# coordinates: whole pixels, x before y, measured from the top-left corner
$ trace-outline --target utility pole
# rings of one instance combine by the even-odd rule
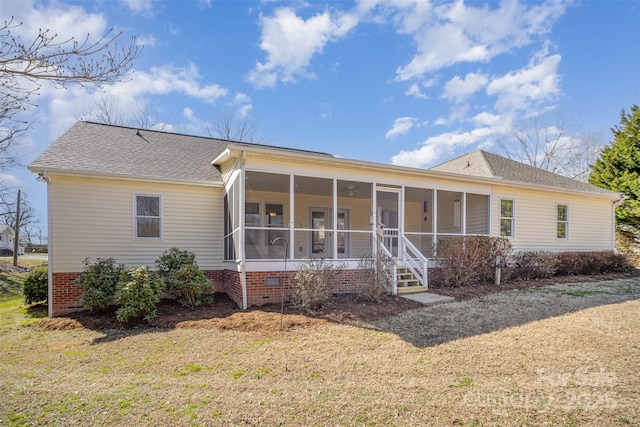
[[[13,262],[13,266],[16,267],[18,266],[18,261],[19,239],[20,217],[20,206],[21,190],[18,190],[17,198],[16,211],[16,215],[14,235],[14,241]]]

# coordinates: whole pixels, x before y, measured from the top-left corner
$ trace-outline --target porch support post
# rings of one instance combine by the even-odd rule
[[[248,307],[247,295],[246,276],[245,230],[245,211],[246,189],[245,164],[246,160],[246,152],[243,152],[243,156],[239,163],[240,168],[239,179],[239,183],[240,187],[239,192],[240,200],[238,201],[239,207],[239,220],[240,224],[239,235],[239,243],[241,256],[240,265],[240,277],[242,292],[242,310],[246,310]]]
[[[398,258],[403,261],[404,258],[404,242],[403,242],[405,223],[405,185],[401,185],[401,190],[399,194],[399,217],[398,246]]]
[[[377,228],[378,221],[377,214],[377,185],[374,181],[372,184],[372,193],[371,220],[371,240],[372,256],[375,258],[377,255],[377,247],[378,243]]]
[[[438,219],[438,190],[434,188],[433,193],[433,235],[432,239],[434,240],[432,242],[434,249],[438,250],[437,249],[437,237],[438,229],[437,231]],[[437,253],[436,251],[436,255],[437,257]]]
[[[461,231],[462,235],[466,235],[466,217],[467,213],[466,204],[466,195],[467,195],[466,191],[462,191],[461,203],[461,207],[462,211],[461,216]]]
[[[332,235],[333,255],[332,259],[338,259],[338,243],[337,220],[338,215],[337,212],[338,207],[337,198],[337,179],[333,177],[332,182],[332,219],[333,231]]]
[[[295,236],[295,193],[295,176],[292,174],[290,174],[289,205],[289,235],[287,241],[288,242],[287,247],[289,253],[288,255],[289,259],[293,260],[295,248],[294,242]]]

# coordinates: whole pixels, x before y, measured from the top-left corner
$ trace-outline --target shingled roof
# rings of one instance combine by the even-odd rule
[[[166,132],[80,121],[75,124],[29,165],[29,169],[36,171],[61,171],[73,173],[149,179],[164,181],[181,181],[209,183],[223,183],[219,170],[210,163],[229,146],[250,148],[257,147],[296,152],[332,158],[329,154],[246,143]]]
[[[488,178],[493,178],[530,185],[535,184],[548,187],[554,187],[591,193],[613,195],[617,193],[598,187],[516,161],[482,150],[477,150],[431,168],[431,170]]]

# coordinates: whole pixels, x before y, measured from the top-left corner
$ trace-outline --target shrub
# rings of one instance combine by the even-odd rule
[[[143,317],[145,321],[149,322],[155,318],[157,313],[156,306],[162,297],[163,287],[162,279],[156,273],[150,273],[146,267],[140,267],[135,269],[131,269],[123,273],[116,292],[116,298],[122,306],[116,310],[116,317],[119,322],[128,322],[131,318]]]
[[[542,278],[549,278],[554,276],[558,270],[559,262],[558,254],[544,251],[523,251],[516,254],[512,257],[513,267],[510,277],[512,279],[522,279],[524,280]]]
[[[384,254],[380,254],[376,258],[369,256],[365,256],[361,257],[358,263],[357,286],[360,294],[367,299],[373,301],[380,301],[383,295],[391,291],[392,283],[393,271],[396,267],[396,260]]]
[[[215,290],[213,283],[206,277],[195,261],[195,254],[189,251],[176,248],[171,248],[163,253],[156,261],[155,263],[158,274],[164,279],[166,291],[171,295],[176,298],[179,303],[188,307],[193,308],[200,305],[213,303]]]
[[[27,273],[23,282],[23,292],[25,303],[30,304],[48,300],[48,266],[41,266],[33,269]]]
[[[193,309],[198,306],[202,305],[213,304],[214,298],[215,288],[213,284],[198,267],[196,264],[184,264],[177,270],[164,279],[169,293],[177,298],[177,301],[183,305]]]
[[[166,250],[155,262],[157,272],[162,276],[165,277],[178,270],[184,265],[195,264],[195,253],[185,250],[181,250],[175,247]]]
[[[601,253],[604,257],[603,264],[601,271],[604,273],[611,272],[629,272],[635,270],[635,267],[632,258],[626,254],[621,252],[606,251]]]
[[[121,274],[126,270],[124,264],[117,264],[113,258],[100,258],[96,259],[95,263],[91,264],[88,258],[84,260],[84,268],[76,282],[77,286],[84,290],[80,298],[80,303],[91,310],[104,310],[114,303],[114,300]]]
[[[301,309],[318,309],[328,300],[332,286],[336,283],[340,273],[344,268],[343,264],[336,265],[327,262],[321,258],[314,258],[312,259],[307,259],[299,265],[293,286],[293,294],[291,298],[291,303],[294,308]]]
[[[563,252],[558,254],[559,260],[559,266],[556,275],[591,275],[610,272],[624,272],[633,270],[634,267],[628,257],[623,254],[610,251],[598,251],[594,252]]]
[[[502,263],[506,263],[511,255],[512,247],[508,239],[504,238],[495,238],[480,236],[467,236],[442,239],[437,246],[438,268],[433,270],[432,281],[433,286],[455,287],[472,286],[492,282],[494,279],[497,257],[500,257]]]

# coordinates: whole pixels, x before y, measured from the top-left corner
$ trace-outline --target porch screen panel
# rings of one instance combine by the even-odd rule
[[[439,190],[437,193],[437,226],[438,234],[462,234],[461,219],[463,214],[462,207],[462,194],[458,192]]]
[[[328,258],[333,256],[333,240],[331,232],[333,228],[333,179],[295,175],[294,180],[294,225],[295,230],[294,237],[294,257],[299,259],[314,257]]]
[[[240,231],[240,186],[238,178],[232,184],[225,195],[224,204],[224,250],[225,260],[236,260],[240,253],[239,241]]]
[[[289,221],[288,214],[290,179],[289,175],[271,173],[255,171],[245,171],[245,191],[244,204],[245,254],[247,259],[282,259],[286,256],[285,249],[288,245],[287,225]]]
[[[467,193],[466,198],[466,234],[489,235],[489,196],[479,194]]]
[[[433,233],[433,190],[407,187],[405,190],[405,203],[404,210],[405,214],[404,223],[404,228],[406,232],[415,233]]]
[[[372,254],[372,242],[371,219],[373,184],[359,181],[337,180],[337,199],[338,215],[344,214],[344,221],[341,221],[339,216],[338,231],[338,257],[355,259]]]

